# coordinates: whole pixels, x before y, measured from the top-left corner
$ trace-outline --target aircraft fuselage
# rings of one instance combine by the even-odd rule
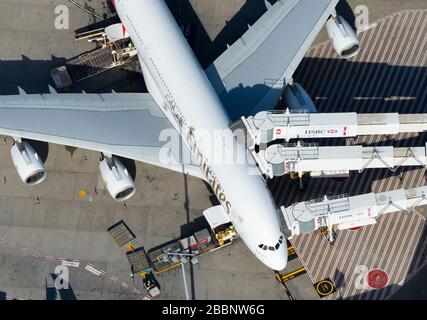
[[[287,260],[286,240],[280,229],[280,223],[276,205],[250,154],[243,145],[238,144],[229,127],[229,121],[222,104],[168,8],[162,0],[116,0],[115,4],[117,11],[133,42],[138,50],[141,66],[149,91],[161,109],[178,131],[198,162],[206,180],[211,186],[224,209],[229,215],[240,236],[252,253],[266,265],[275,270],[281,270],[286,266]],[[220,150],[228,161],[215,161],[215,156]],[[238,156],[244,155],[244,161]]]

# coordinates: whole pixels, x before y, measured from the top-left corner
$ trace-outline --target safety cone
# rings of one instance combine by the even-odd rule
[[[38,195],[36,198],[35,204],[36,202],[36,205],[40,205],[41,201],[40,203],[40,199]]]

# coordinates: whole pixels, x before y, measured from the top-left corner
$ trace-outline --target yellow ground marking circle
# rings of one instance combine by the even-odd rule
[[[328,280],[326,280],[319,282],[316,286],[316,291],[321,295],[326,296],[332,293],[334,288],[333,284],[332,282]],[[323,284],[324,284],[323,288],[325,288],[325,284],[327,289],[329,286],[329,291],[327,292],[322,291],[324,290],[320,290],[320,286]]]
[[[87,193],[86,191],[82,189],[82,191],[81,189],[79,193],[80,197],[84,197],[88,194]]]

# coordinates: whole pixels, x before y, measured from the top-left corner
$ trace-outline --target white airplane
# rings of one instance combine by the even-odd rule
[[[358,52],[360,45],[355,33],[343,18],[336,15],[335,8],[339,0],[281,0],[272,5],[266,0],[267,11],[236,43],[231,46],[204,72],[165,3],[160,0],[115,0],[116,10],[132,41],[138,50],[140,64],[149,93],[73,94],[27,94],[20,88],[20,95],[0,96],[0,134],[14,137],[15,143],[11,150],[13,162],[22,180],[29,185],[38,184],[46,178],[46,171],[36,152],[24,138],[88,149],[102,152],[104,157],[100,164],[100,172],[109,192],[115,200],[125,201],[137,191],[131,178],[117,155],[199,177],[209,183],[221,203],[222,211],[228,214],[238,233],[252,253],[272,270],[283,270],[287,263],[286,239],[281,229],[278,210],[261,174],[252,174],[256,164],[244,146],[238,144],[229,126],[234,119],[259,111],[274,109],[286,86],[292,90],[297,98],[308,96],[301,87],[293,85],[292,75],[324,24],[340,57],[349,58]],[[184,143],[182,147],[190,150],[196,163],[182,159],[181,151],[169,149],[172,162],[161,161],[159,154],[164,151],[165,143],[159,139],[162,131],[171,128],[180,134]],[[233,155],[229,162],[214,161],[204,134],[216,135],[220,129],[225,138],[216,146]],[[246,161],[240,162],[234,154],[246,154]]]

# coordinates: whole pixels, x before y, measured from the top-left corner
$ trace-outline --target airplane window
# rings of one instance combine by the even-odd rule
[[[275,248],[271,246],[267,248],[271,251],[275,251]]]
[[[263,247],[263,245],[261,243],[258,247],[262,249]]]
[[[279,243],[282,244],[284,242],[280,239],[279,238]]]
[[[276,250],[278,250],[280,246],[280,245],[278,242],[275,247]]]
[[[263,247],[263,250],[267,250],[267,246],[265,244]]]

